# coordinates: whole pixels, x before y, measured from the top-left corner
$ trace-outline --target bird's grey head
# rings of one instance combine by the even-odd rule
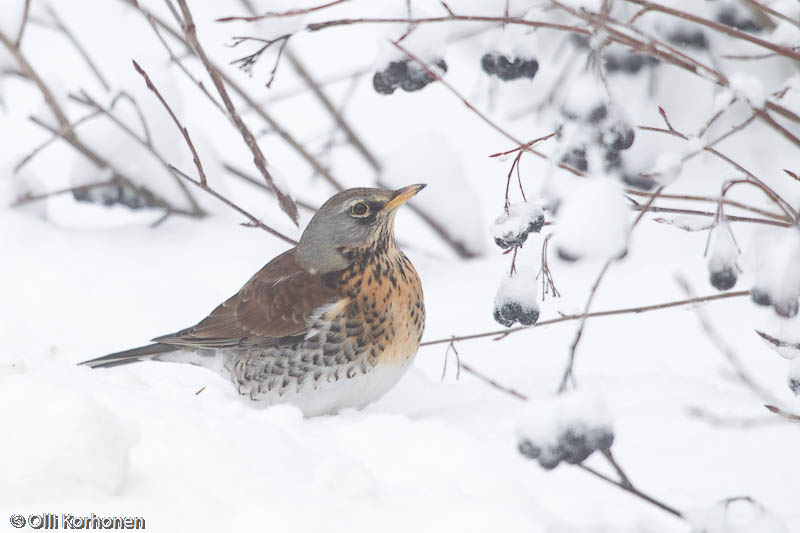
[[[394,243],[393,226],[396,209],[424,188],[426,184],[416,184],[393,191],[375,188],[356,188],[345,190],[331,197],[316,213],[305,229],[295,251],[295,257],[301,267],[308,272],[321,274],[342,270],[348,267],[352,261],[352,253]]]

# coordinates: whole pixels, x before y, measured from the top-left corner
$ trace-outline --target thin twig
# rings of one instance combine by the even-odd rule
[[[183,126],[171,108],[154,85],[148,75],[135,60],[132,60],[133,67],[137,72],[143,78],[148,89],[155,94],[178,128],[187,144],[192,154],[194,163],[197,169],[201,185],[207,185],[207,180],[206,175],[199,157],[186,127]]]
[[[266,160],[254,136],[239,115],[229,95],[219,71],[210,61],[198,39],[196,28],[186,0],[178,0],[183,16],[183,31],[187,41],[192,47],[203,63],[217,90],[231,118],[240,132],[245,143],[250,149],[254,158],[254,163],[277,198],[280,206],[293,222],[297,224],[298,218],[297,207],[292,199],[279,188],[268,169]]]
[[[603,311],[590,312],[585,317],[590,318],[642,313],[725,299],[732,298],[737,298],[749,296],[749,291],[735,291],[733,292],[723,293],[685,299],[656,304]],[[580,314],[564,315],[558,318],[538,322],[533,326],[519,326],[498,330],[432,340],[422,342],[420,346],[430,346],[455,341],[469,340],[490,337],[500,339],[517,332],[525,330],[534,330],[549,325],[583,319],[584,315]]]
[[[268,12],[261,15],[249,16],[230,16],[216,19],[217,22],[224,22],[239,21],[252,22],[270,18],[275,18],[288,17],[302,15],[318,11],[349,1],[350,0],[333,0],[333,1],[320,5],[308,8],[293,9],[282,12]]]

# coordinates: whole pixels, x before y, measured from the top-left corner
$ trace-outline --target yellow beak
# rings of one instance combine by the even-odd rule
[[[415,184],[396,190],[392,198],[384,207],[384,209],[394,209],[403,204],[427,186],[424,184]]]

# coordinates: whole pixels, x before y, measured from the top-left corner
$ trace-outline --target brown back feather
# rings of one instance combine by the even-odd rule
[[[239,346],[272,345],[280,343],[281,339],[305,334],[309,328],[308,319],[314,310],[322,306],[334,303],[340,299],[334,286],[326,284],[321,276],[309,274],[296,263],[293,248],[271,260],[258,272],[233,296],[213,310],[209,316],[194,326],[175,333],[152,339],[159,343],[211,348]]]

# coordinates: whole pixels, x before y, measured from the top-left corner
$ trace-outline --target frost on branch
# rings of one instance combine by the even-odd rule
[[[737,265],[739,250],[733,238],[730,228],[727,223],[721,222],[710,230],[709,244],[707,254],[707,259],[711,285],[722,291],[732,289],[737,281],[739,269]]]
[[[521,325],[529,326],[535,324],[539,317],[539,307],[537,299],[536,272],[528,267],[518,267],[515,272],[503,280],[495,296],[493,317],[496,321],[508,328],[518,321]]]
[[[527,239],[529,233],[539,233],[544,224],[545,219],[542,209],[533,202],[520,202],[508,206],[507,210],[496,219],[490,230],[496,244],[501,248],[506,249],[523,245]]]
[[[606,177],[595,177],[576,183],[575,191],[565,198],[558,211],[557,228],[554,240],[559,257],[569,261],[588,258],[605,260],[624,257],[627,251],[627,243],[630,230],[630,209],[624,198],[619,182]]]
[[[798,298],[800,298],[800,228],[793,226],[785,229],[781,229],[769,247],[764,253],[755,276],[755,282],[751,292],[752,299],[757,305],[772,306],[778,315],[789,319],[798,314]]]
[[[543,398],[530,402],[530,407],[525,417],[518,425],[518,448],[520,453],[528,458],[537,460],[542,467],[549,470],[554,468],[564,461],[570,464],[579,464],[596,451],[609,450],[614,440],[611,417],[601,396],[597,393],[575,390],[547,398]]]
[[[687,518],[692,528],[691,533],[789,533],[789,528],[759,503],[748,497],[739,497],[725,500],[709,508],[695,510],[687,514]]]

